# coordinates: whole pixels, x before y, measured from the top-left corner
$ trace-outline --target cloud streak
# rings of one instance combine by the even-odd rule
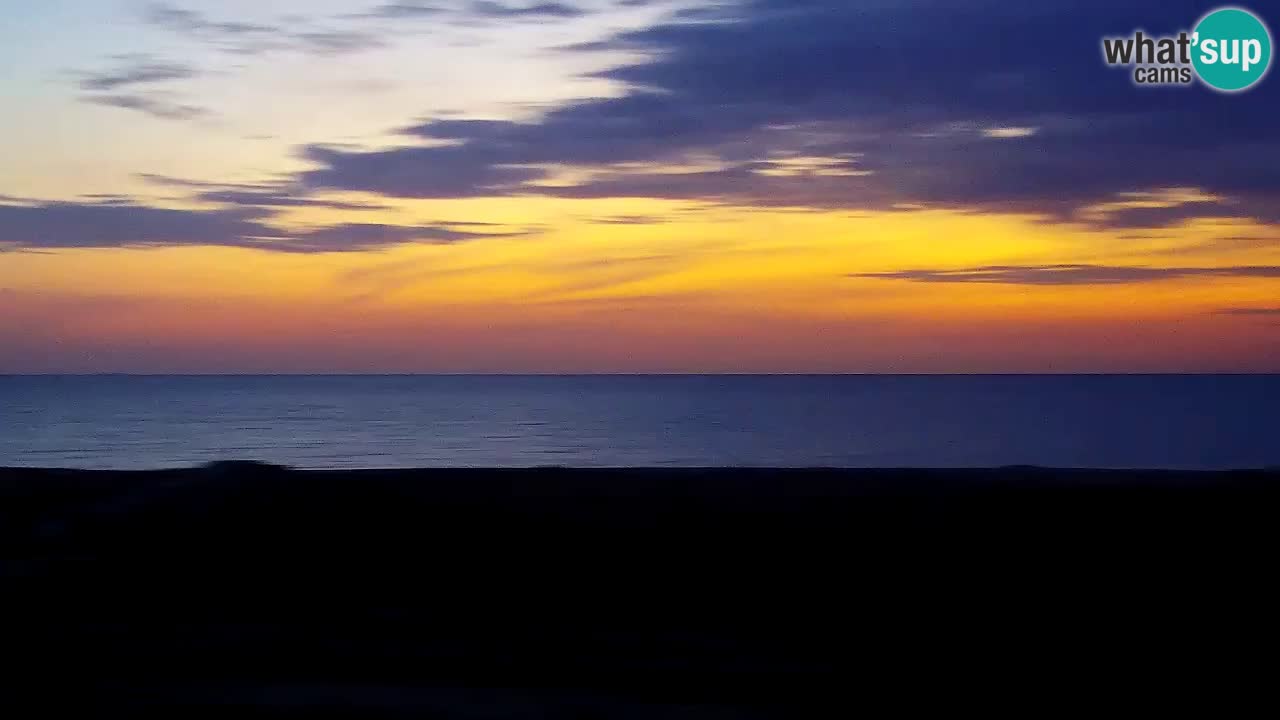
[[[472,24],[495,21],[550,21],[575,19],[590,14],[587,10],[575,4],[559,2],[508,3],[491,0],[478,0],[463,2],[441,0],[437,2],[421,1],[417,2],[405,1],[384,3],[354,17],[408,20],[446,18],[455,23]]]
[[[1280,278],[1280,266],[1175,267],[1163,268],[1097,265],[1085,264],[1054,264],[1050,265],[995,265],[956,269],[914,269],[888,272],[852,273],[846,277],[862,279],[898,280],[922,283],[966,283],[1043,286],[1136,284],[1194,277],[1211,278]]]
[[[159,119],[187,121],[203,119],[213,115],[208,109],[182,100],[170,90],[154,88],[197,77],[200,73],[190,65],[155,59],[147,55],[135,54],[116,56],[119,63],[116,67],[83,74],[77,85],[85,93],[80,98],[85,103],[136,111]]]
[[[474,232],[448,223],[401,225],[374,223],[348,223],[310,228],[286,228],[270,225],[275,212],[261,207],[227,207],[205,210],[152,207],[129,201],[102,202],[50,202],[0,205],[0,249],[12,251],[101,248],[147,248],[193,246],[225,246],[295,253],[348,252],[379,250],[410,243],[448,244],[482,239],[523,235],[529,231]]]
[[[359,30],[318,26],[306,18],[291,19],[288,25],[215,20],[199,12],[166,3],[154,3],[145,8],[144,19],[150,24],[207,44],[228,53],[243,55],[256,55],[277,51],[290,51],[321,55],[337,55],[365,51],[385,46],[385,41],[378,35]]]
[[[365,13],[361,14],[355,17],[366,17],[392,19],[415,19],[436,17],[447,13],[447,10],[434,3],[416,2],[393,2],[380,5]]]
[[[1241,307],[1237,308],[1226,308],[1215,311],[1216,315],[1236,316],[1247,317],[1280,317],[1280,307],[1272,308],[1252,308]]]
[[[136,111],[159,119],[183,121],[199,120],[211,117],[212,113],[206,108],[177,101],[167,94],[152,93],[144,94],[135,93],[133,94],[110,94],[90,95],[83,98],[85,102],[103,106]]]
[[[307,195],[304,189],[285,183],[223,183],[199,181],[145,173],[137,177],[155,186],[175,188],[190,192],[192,200],[203,203],[264,208],[308,207],[357,211],[387,209],[386,204],[320,198]]]
[[[577,18],[587,14],[582,8],[562,2],[542,2],[524,5],[512,4],[490,0],[479,0],[470,4],[466,12],[473,17],[489,19],[519,19],[536,20]]]
[[[185,64],[155,60],[145,56],[125,56],[128,62],[120,67],[87,74],[81,80],[79,84],[83,90],[93,92],[105,92],[114,91],[127,87],[190,79],[199,75],[195,69]]]

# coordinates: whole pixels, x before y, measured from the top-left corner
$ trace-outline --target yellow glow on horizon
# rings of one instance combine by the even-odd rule
[[[766,369],[775,363],[817,370],[931,367],[939,342],[957,345],[958,369],[1045,362],[1028,337],[1047,347],[1057,342],[1153,367],[1166,360],[1255,353],[1278,337],[1266,322],[1214,314],[1228,307],[1273,307],[1279,281],[1273,278],[1195,276],[1140,283],[1041,285],[925,282],[850,276],[859,273],[1074,264],[1168,267],[1274,264],[1280,261],[1273,244],[1230,240],[1266,228],[1238,221],[1202,221],[1155,232],[1146,240],[1126,239],[1125,233],[1049,223],[1036,217],[929,210],[870,213],[727,207],[671,201],[510,198],[454,201],[395,201],[395,209],[371,213],[304,208],[290,213],[289,224],[466,222],[480,217],[493,226],[460,228],[479,232],[530,231],[528,235],[477,239],[451,244],[408,244],[377,251],[307,254],[224,247],[13,252],[0,256],[0,288],[9,310],[0,320],[0,335],[37,327],[72,346],[199,348],[252,358],[331,359],[340,368],[445,369],[525,367],[538,371],[608,369]],[[1214,241],[1235,248],[1225,255],[1195,248]],[[1124,346],[1147,332],[1146,348]]]

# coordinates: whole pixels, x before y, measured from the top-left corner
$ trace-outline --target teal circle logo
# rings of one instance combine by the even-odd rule
[[[1194,29],[1192,62],[1201,80],[1214,89],[1225,92],[1235,92],[1247,89],[1261,80],[1269,68],[1272,51],[1271,35],[1262,20],[1249,11],[1237,8],[1223,8],[1207,14]]]

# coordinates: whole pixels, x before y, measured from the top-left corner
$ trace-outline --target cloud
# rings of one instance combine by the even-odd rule
[[[176,31],[191,34],[214,34],[230,36],[245,36],[270,35],[278,32],[278,27],[262,24],[238,22],[214,22],[197,12],[163,3],[152,3],[146,8],[145,16],[151,23]]]
[[[553,19],[568,19],[580,17],[588,13],[581,8],[561,2],[546,2],[524,5],[517,5],[485,0],[470,3],[468,10],[469,14],[475,17],[491,19],[532,19],[536,20]]]
[[[119,67],[87,74],[80,80],[79,85],[83,90],[93,92],[107,92],[138,85],[144,85],[190,79],[198,75],[196,70],[186,64],[156,60],[144,55],[122,56],[127,62]]]
[[[199,193],[194,197],[200,201],[218,204],[239,205],[253,207],[315,207],[339,210],[372,210],[385,209],[386,205],[381,204],[324,199],[289,193],[286,189],[267,186],[260,186],[253,189],[233,189],[211,190]]]
[[[154,207],[132,202],[105,202],[53,202],[0,205],[0,248],[9,251],[85,248],[146,248],[188,246],[227,246],[296,253],[345,252],[382,249],[406,243],[452,243],[488,238],[524,235],[528,231],[476,232],[460,229],[464,224],[438,223],[410,226],[369,223],[349,223],[302,229],[269,226],[273,211],[259,207],[229,207],[205,210]]]
[[[392,2],[378,6],[361,16],[395,19],[413,19],[433,17],[446,13],[445,9],[434,4],[417,2]]]
[[[587,44],[593,50],[624,50],[640,59],[595,74],[622,87],[621,96],[568,102],[529,122],[448,119],[423,122],[408,132],[437,146],[410,145],[372,152],[309,149],[307,156],[318,164],[301,182],[318,187],[366,190],[408,197],[456,197],[531,193],[569,197],[644,196],[736,203],[867,209],[905,204],[1038,214],[1059,221],[1130,227],[1159,226],[1202,216],[1278,219],[1280,203],[1280,138],[1273,127],[1280,96],[1264,88],[1228,98],[1199,88],[1136,89],[1125,73],[1107,68],[1099,57],[1100,38],[1141,27],[1157,33],[1185,28],[1214,4],[1200,0],[1053,0],[1032,4],[930,0],[860,3],[838,0],[744,0],[690,15],[679,13],[656,25]],[[1079,216],[1080,211],[1126,193],[1166,187],[1197,187],[1214,201]],[[761,179],[762,166],[780,156],[856,157],[859,175],[807,173]],[[713,158],[715,167],[697,176],[675,176],[662,168],[694,157]],[[588,179],[572,186],[548,182],[551,167],[589,168]],[[647,163],[651,172],[618,166]]]
[[[997,265],[958,269],[913,269],[900,271],[850,274],[850,278],[897,280],[927,283],[974,283],[1043,286],[1128,284],[1198,277],[1280,278],[1280,266],[1177,267],[1161,268],[1092,265],[1086,264],[1056,264],[1040,266]]]
[[[243,55],[254,55],[280,51],[300,52],[316,55],[334,55],[354,53],[386,47],[389,43],[385,37],[366,28],[334,25],[340,21],[365,19],[406,20],[446,17],[453,23],[470,24],[506,21],[526,21],[543,22],[572,19],[586,15],[587,11],[575,5],[561,2],[546,2],[523,4],[480,0],[447,6],[424,2],[392,2],[381,4],[365,12],[320,19],[313,17],[295,16],[272,23],[215,20],[200,12],[170,4],[159,2],[148,5],[143,16],[151,24],[213,46],[225,52]]]
[[[213,114],[205,108],[173,100],[170,95],[161,93],[135,93],[131,94],[99,94],[83,96],[84,101],[93,104],[137,111],[160,119],[189,121],[208,118]]]
[[[620,216],[597,217],[591,218],[590,222],[594,224],[613,225],[654,225],[668,223],[669,219],[661,216],[651,215],[618,215]]]
[[[466,26],[485,25],[504,22],[537,22],[542,23],[574,19],[589,15],[590,11],[576,4],[561,2],[508,3],[489,0],[454,1],[402,0],[378,5],[367,11],[346,16],[351,18],[362,19],[410,21],[419,20],[441,20],[451,25]]]
[[[215,245],[228,244],[263,231],[263,212],[243,209],[199,211],[147,207],[138,204],[52,202],[17,206],[0,206],[0,245],[15,249],[35,249],[124,247],[149,247],[163,245]]]
[[[291,18],[288,25],[215,20],[199,12],[164,3],[153,3],[146,8],[144,18],[151,24],[205,43],[225,52],[243,55],[254,55],[277,51],[292,51],[320,55],[336,55],[363,51],[383,47],[386,43],[381,37],[364,31],[317,26],[309,18]]]
[[[1219,315],[1254,317],[1280,317],[1280,307],[1275,308],[1226,308],[1215,311],[1214,314]]]
[[[163,85],[196,77],[200,74],[193,68],[184,64],[156,59],[144,54],[116,55],[117,67],[80,74],[78,86],[85,93],[79,98],[86,103],[137,111],[155,117],[168,120],[195,120],[209,117],[213,114],[205,108],[182,101],[173,91],[152,89],[155,85]]]
[[[524,232],[473,233],[442,225],[403,226],[372,223],[349,223],[252,239],[246,246],[285,252],[307,253],[324,252],[348,252],[386,249],[398,245],[413,243],[448,244],[485,238],[512,237],[528,235]]]
[[[1192,23],[1208,3],[1146,0],[1037,3],[1034,7],[987,3],[963,5],[933,0],[864,5],[830,0],[758,0],[738,5],[735,20],[721,23],[672,23],[618,36],[624,46],[645,51],[654,59],[604,72],[603,76],[680,98],[687,112],[739,116],[757,131],[762,107],[769,123],[824,124],[833,132],[832,146],[867,153],[867,164],[909,200],[968,206],[1019,202],[1032,206],[1065,197],[1078,205],[1119,192],[1173,184],[1196,186],[1225,192],[1280,186],[1276,135],[1263,121],[1277,109],[1275,96],[1257,92],[1226,105],[1218,95],[1187,88],[1139,93],[1126,78],[1109,72],[1091,51],[1105,33]],[[1038,129],[995,150],[979,128]],[[1226,138],[1223,126],[1241,133]]]
[[[151,173],[137,173],[136,177],[153,185],[191,190],[232,189],[243,189],[247,190],[266,187],[268,185],[258,184],[228,183],[190,179]]]
[[[469,21],[498,20],[540,20],[573,19],[587,15],[588,11],[576,5],[562,2],[544,2],[521,4],[501,2],[490,0],[477,0],[443,6],[440,2],[406,1],[384,3],[354,17],[397,19],[421,19],[448,16],[455,20]]]
[[[395,197],[428,198],[457,198],[511,194],[526,182],[546,178],[546,170],[496,163],[476,162],[476,153],[470,148],[409,148],[378,152],[350,152],[334,148],[314,146],[305,150],[305,157],[321,165],[320,169],[304,173],[298,178],[301,184],[311,189],[327,189],[365,191]]]
[[[318,54],[332,55],[349,53],[386,47],[386,42],[377,36],[367,33],[345,30],[329,30],[327,31],[312,31],[296,33],[293,37],[306,51]]]
[[[205,203],[265,208],[294,207],[315,207],[339,210],[375,210],[386,209],[386,204],[340,200],[309,196],[304,189],[285,183],[224,183],[203,181],[144,173],[136,176],[153,185],[190,191],[192,200]]]

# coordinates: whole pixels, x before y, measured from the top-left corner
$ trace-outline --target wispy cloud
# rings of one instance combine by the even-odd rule
[[[338,210],[386,210],[386,205],[381,203],[341,200],[308,195],[304,189],[286,182],[262,183],[219,183],[143,173],[136,177],[156,186],[180,189],[191,193],[190,199],[204,203],[263,208],[314,207]]]
[[[403,225],[376,223],[347,223],[305,228],[286,228],[271,224],[276,210],[262,207],[230,206],[203,210],[153,206],[126,200],[114,199],[100,202],[34,202],[0,205],[0,249],[13,251],[88,248],[148,248],[186,246],[226,246],[295,253],[345,252],[378,250],[409,243],[448,244],[489,238],[527,235],[534,231],[521,229],[478,233],[449,223]]]
[[[322,55],[333,55],[357,52],[383,47],[386,43],[380,36],[362,30],[339,28],[318,24],[310,18],[291,18],[287,22],[267,23],[215,20],[200,12],[164,3],[153,3],[146,8],[144,17],[151,24],[205,43],[229,53],[245,55],[253,55],[276,51],[291,51]]]
[[[248,36],[269,35],[277,33],[280,29],[274,26],[256,23],[212,21],[201,13],[172,5],[157,2],[151,4],[146,8],[145,17],[152,23],[178,31],[194,34],[203,34],[233,36]]]
[[[346,30],[302,31],[293,35],[294,40],[305,50],[317,54],[346,54],[385,47],[386,42],[379,36],[363,32]]]
[[[267,186],[257,186],[252,189],[229,189],[211,190],[199,193],[196,198],[204,202],[255,207],[315,207],[339,210],[378,210],[387,208],[385,204],[344,201],[303,196],[289,193],[286,189]]]
[[[1280,307],[1269,307],[1265,308],[1257,307],[1238,307],[1234,308],[1226,308],[1215,311],[1214,314],[1219,315],[1235,316],[1254,317],[1280,317]]]
[[[545,22],[571,20],[588,15],[593,11],[576,3],[562,2],[501,2],[493,0],[476,0],[465,2],[442,0],[401,0],[380,4],[367,11],[347,16],[356,19],[424,20],[441,21],[454,25],[472,26],[501,22]]]
[[[127,54],[113,57],[116,63],[113,67],[81,73],[78,85],[83,92],[80,99],[87,103],[136,111],[158,118],[169,120],[194,120],[208,118],[213,114],[208,109],[186,101],[166,85],[194,78],[200,74],[196,69],[186,64],[157,59],[145,54]]]
[[[613,216],[597,217],[591,218],[590,222],[595,224],[610,225],[653,225],[666,223],[670,220],[661,216],[653,215],[619,215]]]
[[[1116,266],[1081,264],[1057,264],[1038,266],[996,265],[957,269],[913,269],[887,272],[853,273],[847,277],[867,279],[898,280],[926,283],[975,283],[1021,285],[1098,285],[1143,283],[1191,277],[1235,277],[1280,278],[1280,266],[1175,267],[1163,268]]]
[[[265,236],[245,239],[244,246],[294,253],[347,252],[378,250],[411,243],[449,244],[486,238],[515,237],[529,234],[524,231],[477,233],[436,224],[411,226],[374,223],[347,223],[306,230],[274,233]]]
[[[118,56],[123,63],[117,67],[84,74],[79,84],[83,90],[93,92],[108,92],[131,86],[144,85],[190,79],[197,76],[198,72],[190,66],[180,63],[157,60],[145,55]]]
[[[487,0],[481,0],[470,4],[468,11],[472,16],[483,18],[512,19],[564,19],[580,17],[588,13],[582,8],[562,2],[545,2],[530,4],[511,4]]]
[[[84,96],[83,100],[88,103],[137,111],[158,118],[169,120],[197,120],[211,117],[212,113],[208,109],[174,100],[170,95],[160,93],[98,94]]]
[[[246,208],[325,208],[331,210],[386,210],[388,205],[377,202],[338,200],[311,195],[303,188],[287,182],[235,183],[211,182],[185,178],[178,178],[148,173],[138,173],[137,178],[158,187],[175,188],[189,193],[189,200],[200,202],[211,202],[216,205],[240,205]]]
[[[365,13],[362,13],[356,17],[370,17],[394,19],[414,19],[436,17],[448,13],[448,10],[435,3],[423,2],[391,2],[380,5]]]
[[[449,13],[449,10],[435,3],[384,3],[366,13],[361,13],[352,17],[371,18],[383,18],[400,20],[407,19],[433,18]]]

